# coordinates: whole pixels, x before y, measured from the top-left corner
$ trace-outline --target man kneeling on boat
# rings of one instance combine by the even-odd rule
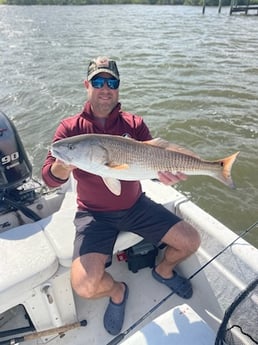
[[[78,210],[75,216],[74,222],[76,229],[71,277],[72,285],[77,294],[85,298],[93,299],[109,296],[109,303],[104,315],[104,327],[110,334],[115,335],[121,331],[123,325],[126,302],[129,291],[127,283],[115,281],[111,275],[105,271],[106,264],[113,252],[113,248],[119,232],[124,231],[134,232],[155,245],[162,243],[167,244],[162,261],[153,269],[152,274],[155,279],[161,283],[166,285],[182,298],[190,298],[192,294],[192,287],[190,281],[176,273],[175,266],[195,252],[200,244],[200,238],[198,232],[190,225],[160,205],[147,198],[143,192],[139,181],[121,181],[121,191],[119,195],[112,193],[101,177],[82,170],[53,157],[49,151],[42,169],[42,176],[46,184],[51,187],[56,187],[66,182],[72,172],[77,184],[77,198]],[[151,141],[152,137],[148,128],[141,117],[121,110],[121,105],[118,101],[120,79],[116,62],[105,57],[100,57],[90,62],[85,86],[88,94],[88,99],[81,113],[62,120],[54,135],[53,142],[76,135],[90,133],[107,134],[131,137],[139,141]],[[187,178],[182,172],[175,175],[164,171],[159,173],[159,180],[169,186]]]

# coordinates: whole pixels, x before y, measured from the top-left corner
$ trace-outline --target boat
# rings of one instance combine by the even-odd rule
[[[244,237],[250,231],[257,231],[258,222],[252,224],[239,235],[234,232],[195,204],[186,196],[174,188],[152,180],[141,181],[143,189],[148,196],[192,224],[200,233],[202,242],[198,251],[178,266],[178,272],[191,280],[194,292],[192,297],[186,300],[179,297],[166,287],[154,280],[151,273],[152,268],[160,259],[165,248],[154,248],[151,244],[144,242],[140,236],[130,233],[121,233],[116,242],[111,263],[107,270],[116,280],[126,282],[130,288],[123,328],[119,335],[113,336],[107,333],[103,326],[103,316],[109,299],[88,300],[80,298],[72,289],[70,279],[74,232],[73,220],[76,209],[75,181],[71,179],[62,187],[55,189],[49,189],[32,176],[32,169],[19,135],[10,119],[0,111],[0,137],[1,159],[0,193],[1,197],[0,218],[0,345],[24,343],[26,345],[47,344],[56,345],[84,345],[88,344],[105,345],[123,344],[152,345],[180,344],[191,345],[232,344],[228,342],[218,343],[218,335],[224,323],[227,309],[235,310],[236,302],[244,292],[250,306],[241,310],[241,325],[232,331],[237,340],[234,344],[257,344],[258,294],[257,290],[258,262],[258,249],[246,241]],[[239,329],[248,323],[250,325],[247,338]]]

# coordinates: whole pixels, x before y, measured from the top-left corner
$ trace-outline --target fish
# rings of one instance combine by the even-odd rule
[[[121,194],[121,180],[128,181],[132,181],[148,179],[158,179],[158,172],[171,172],[173,175],[179,172],[189,175],[206,175],[214,178],[231,188],[236,188],[231,176],[231,168],[239,153],[239,151],[225,158],[212,161],[202,159],[195,153],[185,148],[161,138],[156,138],[146,141],[138,141],[134,139],[117,135],[99,134],[81,134],[74,136],[65,138],[52,143],[50,150],[53,157],[87,172],[100,176],[108,189],[114,194],[118,196]]]

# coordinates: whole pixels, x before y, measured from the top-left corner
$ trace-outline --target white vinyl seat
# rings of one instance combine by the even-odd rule
[[[75,215],[76,209],[76,192],[66,192],[64,200],[59,211],[55,213],[51,216],[45,219],[45,223],[44,226],[46,235],[54,249],[55,252],[61,265],[65,267],[70,267],[72,262],[73,248],[73,244],[75,233],[75,227],[73,221]],[[142,237],[132,233],[120,233],[115,244],[113,253],[116,253],[124,250],[128,248],[141,241]]]
[[[58,259],[53,249],[43,231],[40,222],[26,224],[9,230],[0,234],[0,249],[1,253],[0,268],[0,313],[18,304],[23,304],[27,297],[31,295],[33,289],[51,277],[57,271],[58,265]]]

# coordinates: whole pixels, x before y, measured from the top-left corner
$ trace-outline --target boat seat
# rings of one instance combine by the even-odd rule
[[[0,268],[0,313],[18,304],[22,304],[25,299],[32,294],[32,290],[48,279],[57,271],[58,265],[58,259],[53,249],[43,231],[40,222],[36,222],[19,226],[4,232],[0,234],[0,249],[1,253]]]
[[[214,345],[215,341],[215,333],[189,305],[183,304],[172,309],[153,320],[123,342],[123,345],[133,345],[137,344],[146,345],[158,345],[156,344],[169,345],[173,344],[182,345]]]
[[[74,218],[76,210],[76,192],[66,192],[66,194],[62,204],[60,210],[49,217],[45,219],[44,229],[46,235],[54,249],[55,252],[61,265],[65,267],[70,267],[72,263],[73,248],[73,244],[75,235],[75,227],[73,223]],[[113,254],[126,249],[141,241],[142,237],[138,235],[131,233],[120,233],[115,244]]]

